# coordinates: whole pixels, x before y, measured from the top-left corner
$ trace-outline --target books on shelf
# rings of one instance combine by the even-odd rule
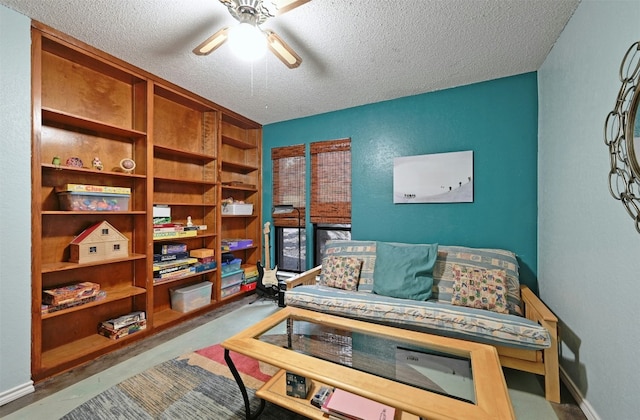
[[[207,230],[208,226],[209,225],[202,224],[204,225],[199,225],[185,226],[182,228],[186,231],[193,230],[199,231],[197,230]]]
[[[197,258],[187,256],[179,259],[160,262],[154,262],[153,267],[154,271],[173,267],[185,264],[194,264],[198,262]]]
[[[153,262],[155,263],[175,261],[176,260],[181,260],[189,257],[189,253],[187,252],[176,252],[178,253],[160,254],[154,254]]]
[[[198,235],[198,230],[190,230],[186,231],[169,231],[167,232],[163,231],[159,232],[153,231],[153,240],[162,239],[184,238],[186,237],[194,237]]]
[[[170,242],[162,243],[154,244],[154,254],[162,254],[160,255],[172,254],[182,252],[188,252],[186,243]]]
[[[395,415],[395,408],[355,394],[336,388],[330,396],[325,401],[321,409],[325,412],[337,419],[358,420],[376,420],[385,419],[392,420]]]
[[[178,260],[154,263],[153,268],[153,274],[154,282],[156,282],[160,279],[165,279],[176,278],[191,274],[196,272],[196,264],[198,264],[198,258],[184,258]]]
[[[192,265],[198,263],[198,259],[196,258],[189,257],[185,258],[171,261],[159,262],[153,264],[153,269],[154,273],[163,274],[167,272],[174,271],[176,267],[184,268],[186,266]]]

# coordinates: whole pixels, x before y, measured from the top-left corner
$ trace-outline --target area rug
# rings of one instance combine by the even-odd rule
[[[235,420],[245,418],[244,402],[237,384],[224,360],[224,349],[219,345],[214,345],[162,363],[133,376],[95,396],[63,416],[63,420],[88,420],[185,419]],[[550,404],[543,398],[544,392],[534,375],[505,368],[505,375],[516,416],[519,420],[543,420],[563,418],[557,416]],[[239,354],[231,352],[231,356],[247,388],[253,414],[258,409],[260,402],[254,392],[276,372],[275,368]],[[273,420],[301,420],[306,418],[267,402],[260,419]]]
[[[123,419],[245,419],[245,411],[243,399],[237,384],[224,360],[224,349],[218,344],[157,365],[110,388],[89,400],[64,416],[64,420],[81,419],[102,419],[106,420]],[[259,398],[255,397],[255,391],[276,372],[275,368],[236,353],[230,354],[247,388],[253,412],[258,409],[260,403]],[[269,403],[268,402],[260,418],[278,420],[296,420],[306,418]]]

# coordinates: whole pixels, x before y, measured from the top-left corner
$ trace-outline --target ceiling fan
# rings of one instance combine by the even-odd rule
[[[236,32],[243,30],[252,32],[258,38],[250,42],[254,44],[260,44],[266,40],[266,44],[270,51],[288,67],[292,69],[298,67],[302,61],[299,55],[276,34],[270,30],[262,30],[259,26],[270,18],[281,15],[311,0],[218,0],[226,6],[233,17],[240,23],[233,27],[224,27],[196,47],[193,52],[198,55],[208,55],[228,40],[232,43]]]

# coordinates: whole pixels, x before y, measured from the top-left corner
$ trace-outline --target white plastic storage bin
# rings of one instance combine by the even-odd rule
[[[253,211],[253,204],[227,204],[222,206],[222,214],[229,215],[252,215]]]
[[[181,312],[188,312],[210,304],[211,300],[212,283],[207,281],[188,286],[172,289],[170,289],[171,305],[172,309]]]

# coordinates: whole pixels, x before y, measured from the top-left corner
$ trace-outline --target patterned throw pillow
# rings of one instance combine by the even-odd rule
[[[488,310],[500,313],[508,313],[506,298],[506,274],[504,270],[492,269],[494,270],[471,268],[454,264],[453,268],[454,282],[452,299],[451,303],[454,305]]]
[[[320,284],[326,286],[352,291],[357,290],[359,276],[362,264],[361,260],[352,257],[328,256],[323,259],[320,277]]]
[[[330,256],[352,257],[362,261],[362,265],[360,271],[360,277],[358,281],[358,292],[372,292],[373,286],[373,278],[376,256],[376,241],[344,240],[327,240],[322,258]]]
[[[520,292],[519,267],[517,258],[514,252],[500,249],[476,248],[440,245],[438,249],[438,256],[434,269],[433,276],[434,282],[432,294],[432,299],[448,303],[452,302],[453,289],[455,281],[453,270],[453,265],[465,266],[469,269],[504,270],[506,274],[505,280],[507,305],[510,314],[523,316]]]

